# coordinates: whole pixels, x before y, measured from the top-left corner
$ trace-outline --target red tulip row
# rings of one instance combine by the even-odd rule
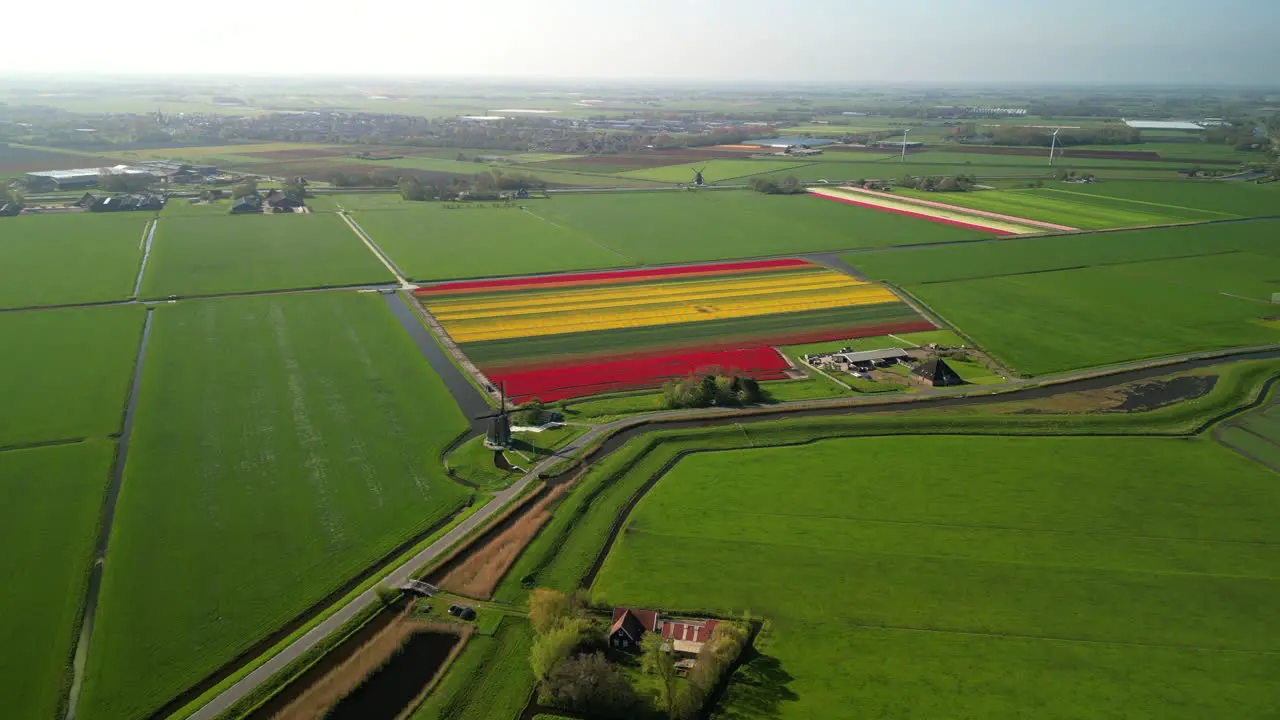
[[[492,382],[504,384],[507,394],[518,403],[535,397],[545,402],[608,392],[655,387],[668,380],[720,369],[729,374],[748,376],[761,380],[783,379],[789,365],[779,352],[766,346],[751,349],[692,351],[643,357],[617,356],[590,363],[568,363],[507,372],[489,375]]]
[[[745,273],[788,268],[817,267],[805,261],[794,259],[752,261],[614,271],[485,280],[451,282],[419,288],[413,292],[417,297],[482,292],[593,285],[643,281],[678,276],[694,276]]]

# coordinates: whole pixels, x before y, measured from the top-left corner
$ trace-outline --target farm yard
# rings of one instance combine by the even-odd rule
[[[130,296],[142,257],[144,233],[152,216],[144,213],[116,215],[61,214],[55,215],[29,215],[6,219],[0,235],[0,308],[61,305],[122,300]]]
[[[1280,627],[1264,609],[1276,588],[1274,544],[1280,497],[1273,474],[1204,440],[1142,439],[928,437],[827,440],[811,446],[697,454],[681,460],[634,509],[592,587],[593,601],[602,605],[700,609],[730,616],[748,608],[769,618],[758,656],[740,669],[723,702],[723,712],[734,717],[832,717],[837,707],[875,716],[911,712],[1018,718],[1031,705],[1045,718],[1138,713],[1145,717],[1260,716],[1271,706]],[[866,467],[892,467],[893,481],[878,473],[847,474],[850,457]],[[723,487],[733,482],[733,507],[724,508]],[[670,557],[699,557],[699,563],[662,562]],[[780,491],[783,476],[805,479]],[[1079,687],[1098,688],[1082,699]],[[709,503],[721,511],[708,518]]]
[[[446,478],[437,456],[467,425],[447,391],[375,294],[323,293],[187,302],[157,309],[140,392],[137,422],[114,525],[80,712],[87,719],[144,717],[338,588],[406,540],[443,521],[466,502],[467,492]]]
[[[444,284],[418,290],[416,294],[467,356],[484,370],[491,382],[505,384],[513,398],[550,400],[659,385],[703,368],[718,367],[765,379],[782,379],[789,363],[767,346],[928,329],[934,327],[886,289],[804,261],[778,260]]]
[[[1280,220],[1261,220],[1228,224],[1126,231],[1121,233],[1008,240],[996,243],[849,254],[844,259],[873,278],[886,280],[904,288],[987,349],[1025,373],[1037,375],[1149,357],[1225,347],[1269,344],[1280,340],[1280,330],[1266,319],[1275,314],[1269,297],[1276,290],[1272,272],[1276,265],[1275,238],[1280,231]]]
[[[311,288],[392,282],[392,275],[364,245],[355,233],[335,214],[305,214],[163,218],[158,224],[151,257],[142,285],[142,297],[161,298],[171,295],[215,295],[255,291]]]

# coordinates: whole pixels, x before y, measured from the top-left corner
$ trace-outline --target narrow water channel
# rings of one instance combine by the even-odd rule
[[[325,716],[326,720],[395,720],[426,688],[460,638],[452,633],[428,630],[415,633],[407,639],[395,655],[351,692],[335,704]]]
[[[384,298],[393,314],[414,341],[435,372],[443,381],[475,432],[483,432],[487,421],[475,419],[491,412],[490,405],[484,396],[452,362],[444,350],[439,346],[411,308],[396,294],[383,294]]]
[[[91,639],[108,544],[128,453],[145,357],[153,321],[153,309],[147,308],[146,315],[125,411],[116,455],[111,471],[94,553],[94,560],[88,583],[80,632],[73,657],[73,678],[68,697],[66,720],[75,720],[86,660]]]

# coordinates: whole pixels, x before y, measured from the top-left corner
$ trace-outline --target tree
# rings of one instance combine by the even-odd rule
[[[540,635],[549,632],[562,622],[582,615],[582,605],[579,597],[573,594],[565,594],[549,588],[535,588],[530,594],[528,616],[535,632]]]
[[[642,639],[642,666],[647,673],[658,676],[659,682],[659,698],[660,708],[670,717],[674,717],[675,701],[676,669],[673,654],[663,647],[665,643],[664,639],[658,632],[645,633]]]
[[[393,587],[386,585],[378,585],[375,589],[375,594],[381,603],[385,606],[391,605],[400,595],[400,591]]]
[[[8,188],[6,195],[7,202],[14,205],[19,208],[25,207],[25,196],[22,190],[18,188]]]
[[[407,201],[423,201],[427,199],[427,194],[425,189],[420,181],[414,176],[408,175],[400,178],[398,183],[399,191],[403,199]]]
[[[530,663],[535,677],[540,681],[544,680],[560,663],[585,646],[593,645],[591,621],[586,618],[570,618],[564,620],[544,634],[537,636],[531,650]]]
[[[233,188],[232,193],[232,200],[257,194],[258,190],[257,181],[251,178],[247,178]]]
[[[304,200],[306,192],[306,184],[304,179],[300,178],[293,178],[282,183],[282,190],[287,196],[298,200]]]
[[[633,718],[641,705],[640,699],[623,671],[607,661],[602,653],[598,653],[576,656],[560,662],[543,683],[540,700],[545,704],[587,715],[610,718]]]

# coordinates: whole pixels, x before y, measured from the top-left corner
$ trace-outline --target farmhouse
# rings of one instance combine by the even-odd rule
[[[234,199],[230,211],[231,214],[240,214],[261,213],[263,206],[263,199],[261,195],[253,194]]]
[[[263,200],[267,209],[272,213],[291,212],[304,206],[303,201],[289,194],[277,189],[270,190]]]
[[[819,138],[777,137],[768,139],[756,140],[747,140],[740,143],[742,145],[766,148],[784,149],[797,147],[804,148],[814,148],[838,143],[834,140]]]
[[[925,384],[937,387],[947,387],[965,384],[964,380],[941,358],[936,358],[923,363],[914,369],[912,373]]]
[[[694,664],[694,659],[707,641],[711,638],[711,634],[717,624],[716,620],[709,620],[663,617],[659,611],[619,607],[613,609],[613,620],[608,635],[610,645],[615,648],[630,651],[638,650],[645,632],[658,632],[665,641],[663,649],[682,657],[676,663],[678,668],[687,669]]]
[[[86,193],[72,205],[81,207],[91,212],[140,211],[157,211],[163,209],[165,202],[165,196],[149,193],[112,196],[96,196],[90,193]]]

